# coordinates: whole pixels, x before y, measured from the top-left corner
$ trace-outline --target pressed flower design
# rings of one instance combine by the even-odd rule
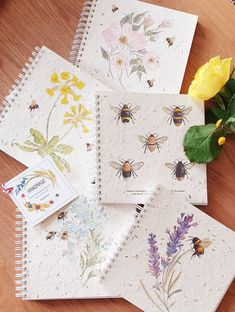
[[[191,241],[191,246],[185,251],[182,250],[188,233],[191,227],[195,227],[199,224],[193,222],[193,215],[186,215],[183,212],[177,220],[177,225],[175,225],[172,233],[169,229],[165,230],[168,235],[168,241],[166,247],[166,257],[161,257],[157,243],[156,234],[150,233],[147,240],[148,246],[148,266],[149,270],[148,272],[153,277],[155,281],[151,290],[147,289],[142,280],[139,280],[141,286],[146,295],[159,312],[166,312],[171,310],[175,303],[173,299],[176,294],[182,291],[177,285],[177,282],[180,278],[182,271],[177,271],[177,267],[180,266],[180,261],[186,254],[191,252],[192,257],[197,255],[198,257],[204,253],[203,242],[198,238],[191,238],[187,241]],[[207,239],[205,248],[212,243]],[[200,249],[198,248],[200,243]]]
[[[69,256],[71,260],[79,261],[80,267],[80,278],[83,283],[83,287],[85,287],[88,281],[98,275],[102,265],[106,259],[106,254],[108,251],[112,242],[106,235],[104,232],[104,224],[109,220],[103,208],[99,208],[84,197],[79,197],[70,207],[67,211],[64,211],[57,216],[57,223],[54,228],[49,230],[46,236],[46,240],[58,239],[58,243],[61,243],[66,240],[67,242],[67,247],[64,251],[64,256]],[[77,252],[79,252],[79,259],[77,256]]]
[[[33,138],[33,141],[27,140],[22,144],[16,143],[16,146],[25,152],[35,152],[43,158],[48,155],[50,155],[59,169],[63,172],[65,170],[70,171],[70,166],[68,161],[64,157],[72,153],[74,148],[70,145],[60,143],[69,135],[69,134],[73,129],[81,126],[84,134],[88,133],[89,129],[86,125],[87,122],[92,122],[93,120],[91,112],[86,109],[84,105],[79,103],[71,106],[70,111],[65,113],[64,118],[64,125],[71,126],[61,136],[55,135],[50,138],[49,134],[51,118],[54,110],[58,107],[58,102],[62,105],[68,105],[72,101],[76,103],[80,101],[81,97],[77,92],[85,87],[85,83],[79,80],[76,75],[72,75],[68,72],[62,72],[59,74],[55,72],[50,76],[51,87],[46,89],[47,94],[51,97],[55,97],[55,100],[48,114],[45,127],[45,135],[37,129],[30,128],[30,133]]]
[[[147,74],[147,71],[156,69],[159,64],[159,57],[154,51],[150,49],[149,44],[157,41],[159,33],[165,28],[171,27],[171,23],[164,19],[160,24],[156,24],[154,19],[151,14],[145,12],[137,14],[133,13],[126,15],[119,23],[115,22],[102,32],[102,35],[106,43],[106,47],[101,47],[101,53],[103,57],[108,63],[110,76],[114,79],[118,79],[121,86],[125,89],[123,78],[125,74],[128,78],[133,75],[137,75],[137,76],[141,82],[143,74]]]

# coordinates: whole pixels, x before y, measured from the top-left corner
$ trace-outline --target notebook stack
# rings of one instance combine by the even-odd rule
[[[69,63],[46,47],[37,48],[19,76],[20,80],[3,102],[3,111],[0,122],[0,149],[29,167],[48,155],[71,184],[78,195],[76,199],[35,227],[30,226],[17,211],[17,224],[22,225],[17,234],[17,244],[22,250],[17,256],[23,259],[17,261],[17,296],[27,300],[54,299],[123,297],[145,311],[201,311],[210,312],[214,311],[234,277],[234,238],[234,233],[196,208],[192,204],[207,205],[207,187],[206,166],[188,162],[183,150],[183,138],[190,126],[204,124],[204,103],[179,94],[197,22],[197,16],[137,1],[87,0],[84,6],[74,40]]]

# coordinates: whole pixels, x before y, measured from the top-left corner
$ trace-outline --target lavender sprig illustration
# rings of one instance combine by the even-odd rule
[[[165,257],[161,257],[157,243],[156,234],[150,233],[147,240],[148,246],[148,263],[149,273],[156,279],[151,290],[147,289],[142,280],[139,280],[141,286],[146,295],[159,312],[169,312],[176,302],[172,300],[176,294],[183,290],[176,286],[181,275],[182,271],[177,271],[177,266],[180,266],[180,261],[188,252],[192,251],[192,247],[183,252],[184,241],[191,227],[195,227],[199,224],[193,222],[193,215],[187,215],[183,212],[177,220],[177,225],[174,226],[173,231],[166,229],[166,233],[169,235],[166,247],[166,253]]]
[[[152,233],[150,234],[149,235],[148,241],[149,247],[149,260],[148,260],[150,272],[151,272],[151,275],[157,278],[161,272],[160,267],[160,253],[159,255],[157,244],[156,237],[157,236]]]

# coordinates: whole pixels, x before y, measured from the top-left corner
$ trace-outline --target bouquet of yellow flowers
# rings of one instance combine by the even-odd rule
[[[184,140],[184,146],[185,154],[191,162],[202,163],[208,163],[217,158],[220,153],[228,135],[235,134],[235,79],[232,77],[235,70],[235,68],[231,71],[232,58],[221,59],[218,55],[199,68],[189,88],[188,94],[197,99],[205,101],[212,99],[214,105],[206,110],[206,125],[196,126],[191,127],[186,133]]]

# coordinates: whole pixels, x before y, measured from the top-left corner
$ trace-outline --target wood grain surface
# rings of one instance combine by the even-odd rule
[[[68,58],[74,34],[79,17],[83,2],[79,0],[0,0],[0,101],[4,98],[30,54],[34,47],[45,45],[62,56]],[[132,312],[140,310],[122,299],[90,300],[23,301],[15,298],[14,246],[15,208],[8,196],[0,192],[0,307],[0,311],[25,312],[33,311],[38,312],[56,311],[73,312],[77,311],[88,312]],[[181,92],[186,92],[196,70],[199,66],[213,56],[219,54],[223,57],[232,56],[235,61],[235,7],[226,0],[154,0],[149,2],[199,15],[199,20]],[[202,208],[206,213],[235,231],[235,138],[228,140],[219,159],[208,166],[208,178],[209,206]],[[5,182],[22,171],[25,167],[0,151],[0,183]],[[235,283],[233,283],[218,308],[217,312],[235,312]]]

